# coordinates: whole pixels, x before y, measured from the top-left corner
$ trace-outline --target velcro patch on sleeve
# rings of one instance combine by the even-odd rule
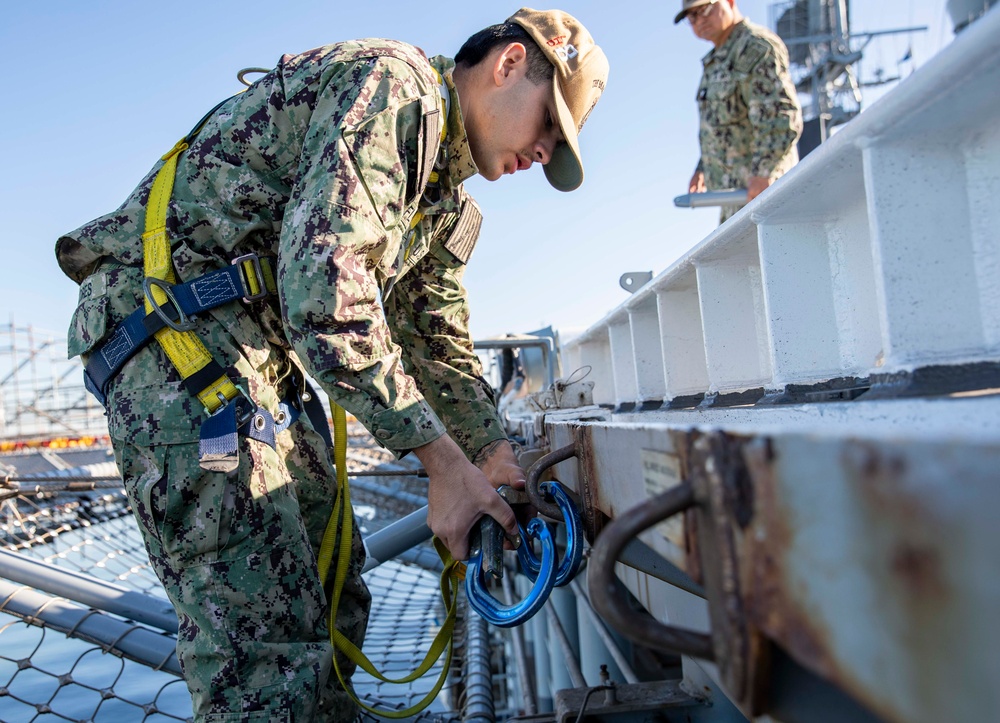
[[[480,207],[471,196],[467,196],[462,205],[458,221],[448,238],[444,241],[443,246],[464,264],[468,263],[478,238],[482,223],[482,215]]]
[[[422,194],[431,176],[433,170],[441,140],[441,126],[444,121],[438,103],[438,95],[421,96],[421,129],[417,141],[418,146],[417,163],[418,176],[412,189],[408,189],[407,202]]]

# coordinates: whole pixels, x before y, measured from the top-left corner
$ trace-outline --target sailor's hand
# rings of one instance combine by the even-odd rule
[[[502,439],[487,444],[474,455],[473,463],[484,472],[492,485],[497,489],[506,485],[519,490],[524,490],[526,482],[525,474],[509,441]],[[515,515],[523,527],[538,513],[531,505],[515,505]],[[505,549],[516,549],[521,540],[513,540],[506,538],[504,544]]]
[[[752,200],[770,186],[772,182],[770,178],[757,176],[749,176],[747,183],[747,195],[748,201]]]
[[[509,441],[501,439],[487,444],[475,454],[473,462],[487,477],[495,489],[508,485],[516,489],[525,489],[525,475]]]
[[[708,189],[706,189],[704,173],[700,171],[696,171],[689,182],[689,193],[704,193]]]
[[[466,560],[469,556],[469,533],[482,515],[487,514],[499,523],[510,537],[517,536],[516,518],[512,510],[500,496],[485,473],[466,459],[464,454],[451,438],[446,435],[413,450],[428,474],[428,525],[434,534],[443,542],[456,560]],[[525,480],[521,474],[521,486]]]

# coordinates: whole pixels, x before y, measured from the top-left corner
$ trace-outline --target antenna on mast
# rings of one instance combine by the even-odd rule
[[[862,108],[862,88],[871,85],[883,85],[899,78],[885,78],[881,69],[877,70],[873,81],[862,81],[859,77],[858,65],[870,40],[878,36],[926,31],[924,26],[854,33],[851,28],[849,0],[783,0],[770,5],[770,25],[788,48],[792,75],[803,107],[804,129],[799,142],[799,156],[803,157],[828,138],[832,129],[856,116]]]

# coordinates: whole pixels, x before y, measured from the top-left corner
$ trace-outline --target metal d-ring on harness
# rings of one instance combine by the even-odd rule
[[[542,472],[557,462],[574,455],[570,446],[541,458],[528,470],[526,492],[521,492],[504,487],[498,491],[509,502],[516,504],[536,499],[544,504],[535,506],[551,517],[563,520],[567,528],[567,552],[559,563],[552,534],[544,520],[535,517],[524,530],[519,524],[522,542],[518,549],[518,559],[524,574],[535,583],[525,599],[511,605],[500,603],[486,589],[486,574],[499,578],[503,573],[501,559],[503,530],[492,518],[484,517],[480,524],[480,551],[469,561],[466,579],[466,593],[471,607],[485,619],[497,627],[513,627],[524,623],[543,607],[554,587],[567,584],[576,576],[582,562],[584,537],[579,511],[567,491],[556,481],[538,482]],[[540,540],[543,555],[539,561],[531,549],[531,539]]]

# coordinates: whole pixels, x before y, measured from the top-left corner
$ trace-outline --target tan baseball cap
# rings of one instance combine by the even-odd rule
[[[565,140],[556,147],[550,160],[544,167],[546,178],[553,187],[561,191],[573,191],[582,184],[584,175],[578,143],[578,135],[605,88],[609,70],[609,63],[604,53],[584,27],[572,16],[560,10],[539,11],[523,7],[505,22],[519,24],[528,32],[555,67],[553,88],[557,119]]]
[[[675,16],[674,24],[680,23],[686,16],[689,11],[695,8],[715,3],[719,0],[682,0],[682,10]]]

